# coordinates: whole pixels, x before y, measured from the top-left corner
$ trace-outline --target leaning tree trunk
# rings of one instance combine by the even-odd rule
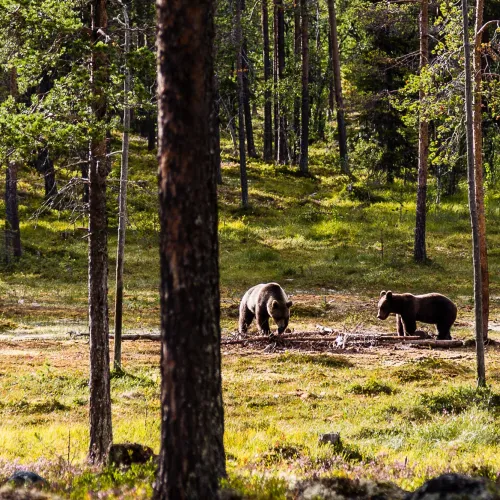
[[[120,183],[120,187],[118,207],[118,240],[117,244],[115,310],[115,322],[114,369],[120,372],[122,365],[121,356],[122,350],[123,304],[123,290],[124,286],[123,282],[126,232],[127,218],[127,195],[129,152],[129,135],[131,120],[131,111],[129,103],[129,95],[132,85],[132,79],[130,70],[127,59],[130,52],[130,25],[127,5],[120,1],[122,8],[124,20],[124,48],[125,64],[123,126]]]
[[[269,87],[271,79],[271,74],[272,70],[270,57],[269,36],[269,27],[268,4],[268,0],[262,0],[262,21],[263,43],[264,82],[265,86],[264,93],[264,148],[263,155],[264,161],[272,161],[273,154],[272,153],[273,142],[272,137],[272,110],[271,93]]]
[[[484,0],[476,0],[476,7],[475,34],[473,60],[474,83],[473,98],[473,125],[474,147],[475,173],[475,192],[478,215],[479,239],[479,243],[481,258],[482,304],[483,335],[486,340],[488,336],[489,310],[489,279],[487,249],[484,197],[482,135],[482,78],[481,55],[483,14],[484,8]]]
[[[337,106],[337,119],[339,138],[339,145],[341,165],[342,172],[346,174],[350,172],[349,167],[347,147],[347,137],[344,106],[342,91],[340,65],[340,58],[337,29],[337,25],[334,0],[327,0],[328,6],[331,42],[330,47],[330,56],[332,63],[336,104]]]
[[[108,268],[106,198],[106,179],[108,172],[107,146],[106,135],[91,138],[89,161],[89,262],[88,268],[90,347],[90,435],[89,460],[94,463],[100,463],[105,460],[109,446],[112,442],[111,401],[110,390],[109,330],[108,315],[107,284]],[[93,46],[91,70],[91,86],[94,98],[93,111],[96,119],[102,122],[106,119],[107,109],[104,85],[108,78],[108,62],[104,51],[95,47],[96,43],[102,40],[97,30],[106,32],[107,24],[106,0],[93,0],[91,4],[92,38]]]
[[[425,111],[425,92],[422,81],[419,96],[420,104],[419,127],[419,144],[418,167],[418,189],[417,194],[416,219],[414,249],[414,260],[417,262],[425,262],[427,258],[426,251],[426,205],[427,183],[428,158],[429,150],[429,129],[428,122]],[[428,35],[429,24],[428,15],[428,0],[421,0],[420,25],[420,72],[421,76],[427,65],[429,56]]]
[[[463,40],[465,60],[465,104],[466,126],[467,154],[468,176],[468,193],[472,232],[473,250],[474,288],[475,318],[475,327],[478,386],[486,386],[485,365],[483,323],[482,292],[481,259],[478,214],[476,200],[476,191],[474,165],[474,150],[472,96],[472,81],[470,55],[470,47],[468,27],[468,11],[467,0],[462,0]]]
[[[242,31],[241,17],[242,7],[242,0],[236,0],[235,19],[235,40],[237,52],[237,70],[238,92],[238,126],[239,148],[240,177],[241,187],[241,203],[243,208],[248,208],[248,185],[246,167],[245,136],[244,111],[245,103],[243,68],[243,54]]]
[[[216,499],[219,480],[225,473],[224,432],[221,376],[219,280],[218,258],[216,169],[210,149],[211,123],[210,117],[213,97],[213,78],[214,2],[195,0],[157,0],[158,26],[159,183],[160,197],[161,335],[161,395],[162,421],[159,466],[154,495],[155,499]]]
[[[300,170],[303,175],[308,174],[308,154],[309,132],[309,69],[308,18],[307,0],[300,0],[301,12],[301,28],[302,62],[302,88],[301,111],[301,117],[300,162]]]

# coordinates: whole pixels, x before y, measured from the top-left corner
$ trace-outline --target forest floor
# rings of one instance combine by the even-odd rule
[[[493,345],[487,347],[487,390],[475,389],[475,355],[472,348],[436,349],[401,346],[359,346],[337,351],[331,343],[314,350],[310,344],[264,343],[223,345],[223,378],[228,484],[254,498],[283,498],[293,480],[316,476],[363,478],[392,482],[409,491],[443,471],[456,471],[496,478],[500,470],[500,350]],[[418,293],[438,291],[455,300],[460,311],[452,334],[454,338],[473,338],[470,235],[465,186],[455,195],[435,203],[435,186],[429,186],[428,252],[431,259],[425,266],[412,263],[415,185],[411,182],[388,185],[370,172],[356,172],[360,181],[355,183],[335,172],[332,159],[312,150],[310,179],[298,176],[294,167],[276,167],[256,162],[249,163],[251,209],[243,211],[239,208],[238,169],[226,144],[220,200],[221,327],[224,341],[234,338],[240,297],[249,286],[266,281],[279,281],[294,301],[290,323],[291,332],[317,332],[322,328],[369,334],[395,333],[395,320],[379,321],[376,316],[380,289]],[[83,498],[88,491],[101,491],[100,497],[148,498],[154,477],[154,464],[125,471],[95,470],[84,464],[88,443],[88,339],[69,334],[87,332],[85,219],[75,219],[71,212],[51,210],[33,217],[42,201],[41,180],[28,170],[19,174],[24,255],[20,262],[2,270],[0,283],[0,483],[18,468],[30,468],[48,479],[54,492],[64,497]],[[155,157],[145,152],[144,141],[134,139],[132,153],[129,228],[126,259],[125,332],[157,333],[159,313]],[[159,342],[126,341],[123,353],[124,373],[112,373],[114,442],[134,441],[159,449]],[[491,282],[491,338],[499,340],[500,286],[496,280],[500,266],[500,190],[488,189],[487,205]],[[116,182],[110,181],[110,270],[114,267],[116,212]],[[320,433],[340,432],[341,445],[323,445],[318,442]],[[113,278],[110,274],[110,305],[113,301]],[[117,179],[119,165],[115,164],[111,177]],[[60,171],[61,180],[73,174]]]

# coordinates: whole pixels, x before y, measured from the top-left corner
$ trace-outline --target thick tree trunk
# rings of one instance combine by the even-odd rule
[[[17,176],[18,165],[14,162],[9,162],[7,166],[6,173],[5,200],[6,213],[5,228],[6,260],[8,264],[12,260],[20,258],[22,254],[21,240],[20,235],[20,227],[18,207]]]
[[[478,216],[479,245],[481,257],[482,309],[483,333],[485,340],[488,336],[489,308],[489,279],[487,249],[484,197],[482,133],[482,75],[481,54],[482,34],[481,30],[483,23],[484,0],[476,0],[475,38],[474,42],[473,65],[474,80],[473,101],[473,125],[474,147],[475,173],[475,192]]]
[[[335,97],[337,108],[337,119],[339,139],[339,145],[341,165],[341,171],[346,174],[350,172],[348,159],[347,144],[347,137],[344,106],[341,82],[340,59],[335,8],[334,0],[327,0],[328,6],[331,42],[330,47],[331,51],[330,55],[332,63],[335,93]]]
[[[269,37],[268,0],[262,0],[262,20],[263,42],[264,84],[265,82],[264,99],[264,148],[263,155],[264,161],[271,162],[273,157],[272,150],[273,145],[272,134],[272,111],[271,94],[269,86],[270,85],[272,68],[270,57]]]
[[[243,88],[244,110],[244,116],[248,156],[251,158],[257,158],[257,154],[255,148],[252,121],[252,116],[250,102],[249,73],[249,66],[247,44],[246,39],[243,40],[242,53],[242,66]]]
[[[301,14],[302,70],[302,88],[301,111],[300,166],[300,171],[305,176],[308,172],[308,154],[309,132],[309,48],[308,37],[309,33],[308,26],[308,17],[307,0],[300,0]]]
[[[245,106],[244,86],[243,67],[243,53],[242,30],[241,18],[242,6],[242,0],[236,0],[235,19],[235,38],[237,53],[237,69],[238,91],[238,126],[239,148],[240,177],[241,189],[241,203],[243,208],[248,208],[248,185],[246,167],[245,136],[244,110]]]
[[[127,195],[129,152],[129,136],[131,117],[131,112],[129,104],[128,95],[132,86],[132,79],[130,70],[127,59],[130,49],[130,30],[128,8],[126,4],[120,2],[122,6],[125,32],[124,39],[124,46],[125,64],[123,126],[122,147],[119,200],[117,255],[116,264],[115,331],[114,358],[114,369],[120,372],[122,365],[121,356],[122,348],[121,343],[123,320],[123,282],[127,217]]]
[[[218,259],[216,170],[210,150],[211,123],[210,117],[213,100],[213,76],[214,2],[194,0],[157,0],[158,26],[159,183],[160,195],[161,336],[161,390],[162,422],[159,466],[154,495],[155,499],[215,499],[220,478],[225,474],[225,458],[223,444],[223,413],[221,379],[219,280]]]
[[[110,379],[108,297],[108,258],[107,235],[106,194],[106,178],[108,173],[107,146],[106,136],[91,139],[89,159],[89,262],[88,270],[90,346],[90,402],[89,406],[90,428],[89,460],[94,463],[104,462],[112,437]],[[102,121],[106,119],[107,105],[103,86],[108,78],[107,69],[107,58],[103,51],[94,48],[92,55],[91,76],[91,85],[94,97],[93,110],[97,120]],[[107,31],[107,0],[93,0],[91,4],[92,36],[93,45],[102,40],[97,30]]]
[[[468,25],[468,9],[467,0],[462,0],[463,40],[465,60],[465,105],[466,127],[468,178],[468,193],[472,232],[473,250],[474,288],[475,318],[476,351],[477,361],[477,368],[478,386],[486,386],[485,365],[483,324],[482,291],[481,259],[478,214],[476,199],[474,148],[473,125],[472,80],[470,54],[470,47]]]
[[[428,160],[429,148],[429,130],[428,121],[424,109],[425,92],[421,86],[419,94],[420,104],[419,131],[418,179],[417,203],[416,208],[416,219],[414,249],[414,260],[417,262],[425,262],[427,258],[426,251],[426,205],[427,183]],[[428,64],[429,53],[428,34],[429,25],[428,12],[428,0],[421,0],[420,23],[420,70],[421,74]]]

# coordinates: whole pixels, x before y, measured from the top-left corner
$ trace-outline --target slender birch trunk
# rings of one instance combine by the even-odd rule
[[[484,343],[483,326],[482,291],[481,260],[478,214],[476,200],[474,149],[473,124],[472,87],[472,80],[470,54],[470,48],[468,20],[468,9],[467,0],[461,0],[462,5],[463,35],[463,40],[465,60],[465,104],[466,126],[467,152],[468,178],[468,193],[472,232],[473,250],[474,292],[475,328],[477,364],[477,377],[478,387],[486,386]]]

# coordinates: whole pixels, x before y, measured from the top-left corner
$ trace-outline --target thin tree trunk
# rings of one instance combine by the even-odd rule
[[[284,79],[285,61],[285,38],[284,15],[284,7],[283,0],[274,0],[274,54],[275,74],[274,78],[275,84],[275,135],[276,161],[281,164],[286,163],[287,159],[286,130],[286,111],[281,98],[281,83]]]
[[[6,260],[8,264],[13,260],[21,257],[22,251],[20,233],[20,227],[18,207],[17,174],[18,166],[16,162],[9,162],[7,166],[6,173],[5,201],[6,211],[5,231],[6,253]]]
[[[424,102],[426,96],[422,83],[419,94],[420,106],[419,129],[418,181],[414,251],[414,260],[417,262],[425,262],[427,258],[426,251],[426,205],[427,183],[428,158],[429,150],[429,130],[428,121],[424,109],[425,109]],[[428,0],[421,0],[420,23],[420,74],[425,69],[428,64],[429,53],[428,36],[429,23],[428,14]]]
[[[108,291],[108,261],[106,199],[106,178],[108,173],[107,150],[107,142],[105,136],[91,138],[89,161],[89,263],[88,269],[89,281],[90,371],[90,402],[89,406],[90,430],[89,460],[94,463],[101,463],[105,460],[109,446],[112,442],[111,400],[110,395],[109,326],[107,295]],[[92,55],[91,74],[91,85],[94,98],[93,109],[96,120],[102,121],[106,119],[107,105],[103,86],[108,77],[107,70],[108,61],[104,52],[94,47]],[[107,0],[93,0],[91,4],[92,40],[94,46],[101,38],[97,30],[107,31]]]
[[[239,148],[240,177],[241,187],[241,203],[243,208],[248,208],[248,185],[246,169],[245,135],[244,112],[244,103],[245,99],[244,94],[243,59],[242,29],[241,20],[242,0],[236,0],[235,19],[235,39],[237,51],[237,69],[238,91],[238,126]]]
[[[483,323],[482,292],[481,259],[478,215],[476,199],[474,148],[473,125],[472,80],[470,54],[470,47],[468,27],[468,9],[467,0],[462,0],[463,40],[465,60],[465,104],[466,126],[467,152],[468,178],[468,192],[471,220],[473,247],[474,291],[476,348],[478,387],[486,386],[484,346]]]
[[[213,89],[214,95],[211,112],[212,128],[213,132],[212,137],[212,143],[211,150],[213,157],[213,159],[217,173],[217,184],[221,185],[223,184],[221,163],[220,136],[220,105],[219,103],[220,99],[218,78],[214,75]]]
[[[246,130],[247,146],[248,156],[251,158],[257,158],[257,154],[255,148],[252,121],[252,116],[250,102],[249,75],[249,68],[247,42],[244,38],[242,49],[242,66],[243,88],[244,110],[245,132]]]
[[[44,148],[44,149],[40,151],[36,160],[36,167],[37,171],[43,175],[44,179],[45,196],[45,200],[48,200],[56,196],[58,192],[57,187],[55,176],[54,164],[50,156],[48,148]]]
[[[280,99],[279,92],[279,78],[278,74],[279,72],[278,67],[279,63],[278,48],[278,27],[279,23],[278,18],[278,6],[279,0],[274,0],[273,17],[273,102],[274,124],[274,158],[277,163],[279,156],[279,134],[280,130],[279,126],[280,120],[280,114],[279,103]]]
[[[121,355],[122,351],[122,341],[121,343],[123,320],[123,283],[127,214],[127,191],[128,175],[129,153],[129,136],[131,117],[131,112],[128,97],[132,84],[132,79],[130,70],[127,59],[130,49],[130,28],[128,10],[127,5],[120,1],[123,13],[125,34],[124,35],[124,47],[125,65],[123,127],[120,183],[118,223],[118,240],[117,244],[115,310],[115,333],[114,356],[114,369],[119,372],[122,367]]]
[[[220,335],[220,303],[218,258],[216,170],[210,148],[213,121],[210,117],[213,101],[213,78],[214,2],[194,0],[157,0],[158,36],[159,174],[160,206],[161,326],[161,393],[162,421],[159,465],[154,494],[154,499],[216,499],[219,478],[225,475],[224,432],[221,374]]]
[[[146,120],[147,133],[148,143],[148,151],[153,151],[156,146],[156,120],[155,120],[152,112],[148,112]]]
[[[300,154],[300,170],[303,175],[308,174],[308,154],[309,132],[309,51],[308,34],[309,36],[308,23],[308,17],[307,0],[300,0],[301,13],[302,71],[302,85],[301,120],[301,138],[300,143],[301,147]]]
[[[474,147],[475,173],[475,193],[478,215],[479,239],[479,243],[481,258],[482,302],[482,310],[483,332],[484,338],[488,339],[489,307],[489,279],[487,249],[484,197],[482,131],[482,77],[481,56],[482,34],[481,30],[483,23],[484,0],[476,0],[475,40],[474,41],[473,64],[474,79],[473,102],[473,125]]]
[[[264,149],[263,153],[264,161],[271,162],[273,157],[272,150],[273,145],[272,134],[272,112],[271,93],[269,88],[272,70],[270,56],[269,37],[268,0],[262,0],[262,20],[263,42],[264,81],[265,85],[264,96]]]
[[[339,145],[341,165],[341,171],[346,174],[350,173],[348,158],[347,143],[347,137],[344,106],[341,83],[340,58],[338,40],[336,16],[335,9],[334,0],[327,0],[328,6],[331,43],[330,47],[331,51],[330,57],[331,57],[333,73],[335,93],[335,97],[337,108],[337,119],[339,138]]]
[[[293,130],[294,138],[293,142],[292,161],[295,165],[297,162],[297,146],[300,142],[300,132],[301,98],[297,95],[294,100],[293,123]],[[295,63],[297,66],[301,57],[301,21],[300,2],[294,2],[294,49]]]

